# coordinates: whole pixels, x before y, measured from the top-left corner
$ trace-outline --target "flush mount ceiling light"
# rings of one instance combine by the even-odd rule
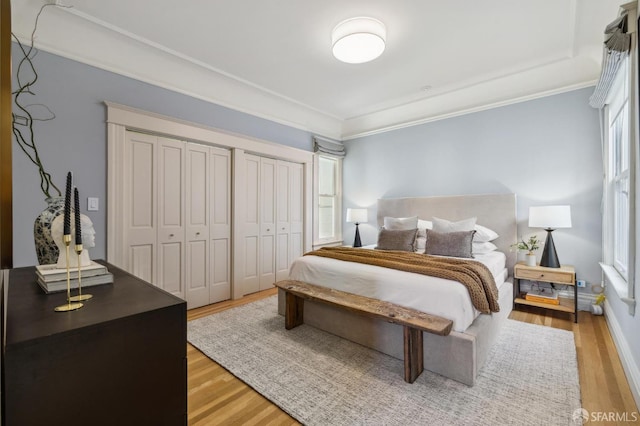
[[[341,22],[332,30],[332,37],[333,55],[339,60],[343,62],[356,64],[370,61],[381,55],[385,48],[386,34],[386,29],[384,24],[377,19],[366,17],[356,17]]]

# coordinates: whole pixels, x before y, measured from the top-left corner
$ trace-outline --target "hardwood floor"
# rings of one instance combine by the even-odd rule
[[[299,423],[275,405],[207,357],[191,345],[187,343],[188,373],[188,415],[189,425],[299,425]],[[219,312],[277,294],[277,289],[275,288],[247,296],[239,300],[227,301],[188,311],[187,316],[188,321]]]
[[[510,319],[573,331],[576,343],[583,408],[592,413],[634,413],[639,414],[604,317],[580,311],[579,323],[575,324],[571,315],[532,307],[523,306],[511,313]],[[300,424],[279,408],[188,344],[187,348],[188,364],[188,417],[190,425],[293,425]],[[247,296],[241,300],[228,301],[188,311],[188,321],[261,299],[278,293],[275,288]],[[589,425],[621,425],[640,424],[640,416],[637,422],[588,422]]]

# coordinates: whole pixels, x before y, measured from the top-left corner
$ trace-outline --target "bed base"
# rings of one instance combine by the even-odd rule
[[[434,372],[470,386],[474,385],[479,371],[483,366],[503,324],[511,313],[513,302],[513,286],[511,282],[505,282],[501,289],[499,300],[501,311],[490,315],[481,315],[463,332],[452,331],[447,337],[423,332],[424,369]],[[403,326],[368,317],[329,305],[309,300],[305,302],[304,323],[381,352],[403,361]],[[278,311],[280,315],[285,315],[285,291],[278,289]]]

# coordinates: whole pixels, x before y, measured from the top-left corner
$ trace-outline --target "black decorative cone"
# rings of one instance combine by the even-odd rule
[[[560,263],[558,259],[555,247],[552,236],[553,229],[546,229],[547,233],[547,237],[545,242],[545,246],[541,257],[540,266],[544,267],[555,268],[560,268]]]
[[[362,247],[362,245],[359,232],[358,223],[356,223],[355,239],[354,242],[353,247]]]

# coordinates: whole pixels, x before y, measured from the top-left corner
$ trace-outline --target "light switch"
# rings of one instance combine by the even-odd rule
[[[99,209],[99,198],[95,197],[88,197],[87,201],[87,210],[90,211],[98,211]]]

